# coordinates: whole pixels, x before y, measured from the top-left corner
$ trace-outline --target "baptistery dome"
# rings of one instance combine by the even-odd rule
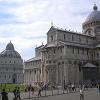
[[[11,42],[10,40],[10,43],[7,44],[6,49],[2,52],[0,53],[0,57],[8,57],[17,58],[21,58],[20,54],[14,49],[14,46]]]
[[[13,84],[19,83],[23,83],[23,60],[20,55],[14,48],[14,46],[11,42],[11,40],[7,45],[5,50],[0,53],[0,83],[15,83]]]

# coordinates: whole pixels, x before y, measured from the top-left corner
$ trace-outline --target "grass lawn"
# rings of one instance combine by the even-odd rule
[[[16,87],[20,87],[20,91],[24,91],[25,90],[25,86],[20,84],[0,84],[0,91],[1,93],[2,89],[5,89],[7,93],[8,92],[12,92],[15,88]]]

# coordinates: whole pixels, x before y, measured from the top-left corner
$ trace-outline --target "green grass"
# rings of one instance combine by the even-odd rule
[[[1,93],[2,89],[5,89],[7,93],[8,92],[12,92],[15,88],[16,87],[20,87],[20,91],[24,91],[25,90],[25,86],[20,84],[0,84],[0,91]]]

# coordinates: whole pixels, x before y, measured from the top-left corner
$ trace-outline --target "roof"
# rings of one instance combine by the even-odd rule
[[[43,43],[42,45],[35,48],[36,49],[40,49],[44,47]]]
[[[77,43],[68,41],[64,42],[66,41],[57,41],[57,43],[47,43],[45,46],[45,48],[54,47],[66,45],[78,47],[83,48],[94,48],[97,47],[93,44],[88,45],[90,44],[85,44]],[[100,45],[99,44],[99,46],[100,46]]]
[[[5,50],[0,53],[0,57],[1,57],[4,58],[2,57],[15,58],[21,58],[20,54],[16,51],[15,52],[14,46],[11,42],[10,40],[10,43],[8,43]]]
[[[11,42],[10,40],[10,43],[7,44],[6,49],[7,50],[14,50],[14,46]]]
[[[91,22],[98,21],[100,21],[100,10],[99,12],[96,5],[94,5],[93,10],[88,16],[85,21],[84,24]]]
[[[87,34],[83,34],[79,32],[72,31],[61,28],[60,28],[53,26],[52,26],[47,33],[47,35],[50,31],[54,30],[55,31],[59,31],[67,33],[79,35],[88,37],[93,38],[94,38],[94,36]]]
[[[96,68],[97,66],[93,64],[89,63],[87,63],[83,66],[81,67],[87,67]]]
[[[69,45],[78,47],[89,48],[93,48],[93,46],[91,45],[83,44],[71,42],[67,41],[68,42],[60,41],[58,42],[65,45]]]
[[[58,45],[54,43],[53,43],[49,43],[45,46],[48,47],[54,47]]]
[[[29,62],[39,60],[41,60],[41,57],[36,57],[32,58],[24,62]]]

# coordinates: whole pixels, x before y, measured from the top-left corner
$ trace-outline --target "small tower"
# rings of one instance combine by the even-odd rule
[[[97,10],[97,8],[96,4],[94,4],[93,9],[94,10],[98,11]]]

